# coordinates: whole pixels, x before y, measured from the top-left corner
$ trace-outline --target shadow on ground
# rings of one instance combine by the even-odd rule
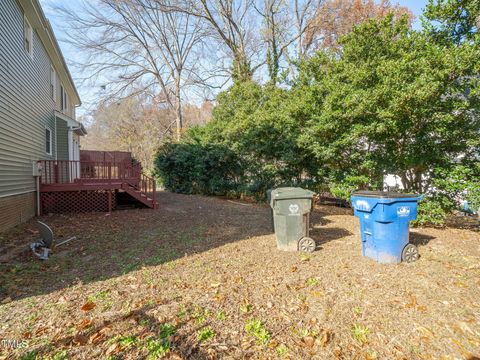
[[[58,242],[73,236],[78,238],[53,250],[48,261],[42,262],[33,256],[27,245],[39,238],[35,224],[37,219],[32,220],[5,233],[0,235],[0,300],[10,301],[41,294],[45,294],[77,284],[84,284],[116,277],[147,266],[156,266],[186,256],[207,251],[213,248],[252,237],[272,234],[272,248],[276,247],[273,233],[270,208],[266,205],[255,205],[236,202],[210,197],[181,195],[160,191],[157,196],[160,205],[159,209],[139,209],[116,211],[111,214],[99,213],[44,216],[39,219],[50,225]],[[343,228],[324,227],[332,222],[326,218],[326,214],[317,208],[311,215],[311,236],[316,242],[318,251],[323,244],[352,234]],[[332,209],[333,213],[345,214],[345,209]]]
[[[101,213],[44,216],[39,219],[49,224],[54,231],[57,242],[75,235],[77,239],[59,247],[53,251],[49,260],[42,262],[33,256],[28,248],[29,244],[38,238],[34,219],[5,233],[0,234],[0,301],[7,298],[13,300],[40,294],[46,294],[79,283],[86,283],[115,277],[146,266],[154,266],[189,255],[206,251],[210,249],[251,237],[272,234],[270,210],[267,206],[261,206],[231,202],[221,199],[198,196],[191,196],[161,192],[157,195],[161,207],[157,210],[147,209],[116,211],[110,215]]]
[[[136,352],[143,347],[151,354],[148,358],[160,358],[168,353],[178,355],[183,359],[207,359],[211,358],[205,348],[201,347],[197,337],[197,332],[202,329],[208,328],[208,323],[199,324],[193,329],[188,326],[190,318],[186,317],[174,324],[161,322],[153,313],[159,304],[146,304],[123,315],[118,315],[108,320],[92,322],[86,320],[76,329],[80,330],[75,334],[65,334],[57,338],[53,342],[37,347],[31,354],[35,356],[49,351],[53,348],[69,348],[74,350],[78,346],[82,346],[89,342],[98,347],[105,343],[110,345],[106,355],[110,358],[120,359],[134,347]],[[135,333],[129,332],[128,335],[111,337],[112,328],[129,322],[136,324],[139,331]],[[137,358],[145,358],[144,354],[137,353]],[[144,345],[139,347],[140,343]]]
[[[321,245],[331,241],[339,239],[352,235],[352,233],[343,228],[339,228],[335,227],[336,228],[315,228],[310,231],[310,237],[314,239],[317,245],[318,246],[322,246]]]
[[[421,245],[422,246],[427,245],[430,241],[435,239],[435,237],[433,236],[428,235],[419,233],[417,232],[410,232],[410,239],[409,237],[410,243],[411,243],[417,246]]]
[[[310,221],[311,222],[310,237],[315,240],[317,246],[317,250],[321,249],[321,245],[328,243],[328,242],[336,240],[352,235],[352,233],[347,230],[343,228],[337,227],[327,227],[325,226],[333,222],[327,218],[328,215],[332,215],[332,213],[338,215],[346,215],[350,213],[348,209],[341,208],[337,207],[329,207],[330,212],[329,214],[322,212],[322,210],[318,208],[312,213]]]

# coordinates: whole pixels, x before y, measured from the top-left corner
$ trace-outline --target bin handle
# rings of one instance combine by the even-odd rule
[[[311,210],[315,209],[314,208],[314,204],[313,197],[298,197],[294,198],[291,198],[292,199],[307,199],[311,200]],[[272,208],[275,207],[276,202],[278,199],[273,198],[273,204]],[[290,198],[286,198],[284,199],[280,199],[282,200],[286,200]]]
[[[273,200],[274,202],[278,200],[296,199],[309,199],[313,200],[313,197],[309,197],[305,196],[306,197],[297,197],[287,198],[289,197],[285,198],[277,199],[273,198]]]

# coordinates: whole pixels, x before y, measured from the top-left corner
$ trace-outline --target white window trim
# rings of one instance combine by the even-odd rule
[[[68,95],[64,87],[65,97],[64,105],[65,107],[65,114],[68,114],[69,109],[68,108]]]
[[[61,111],[66,115],[68,112],[68,95],[62,83],[61,88],[61,96],[62,98],[61,105],[63,104]]]
[[[45,151],[47,155],[52,156],[53,154],[52,134],[52,130],[48,127],[45,127],[45,131],[46,130],[48,130],[49,132],[50,152],[47,152],[46,147],[46,142],[47,144],[46,137],[46,131],[45,132]]]
[[[23,47],[25,48],[25,44],[26,36],[28,36],[29,45],[29,49],[25,49],[29,56],[33,59],[33,28],[25,15],[24,18],[24,25],[23,32],[24,30],[23,39]],[[27,25],[29,30],[26,34]]]
[[[55,69],[52,64],[50,67],[50,86],[53,86],[53,90],[51,95],[54,102],[56,103],[56,73]]]
[[[64,100],[64,88],[62,83],[60,86],[60,111],[63,113],[65,105]]]

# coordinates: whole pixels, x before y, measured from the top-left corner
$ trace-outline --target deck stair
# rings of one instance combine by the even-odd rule
[[[129,184],[131,183],[126,182],[122,184],[122,189],[131,196],[145,205],[150,208],[154,209],[158,209],[158,203],[148,190],[152,188],[148,184],[155,181],[151,178],[142,174],[142,177],[139,185]]]
[[[159,205],[156,199],[156,184],[153,178],[144,174],[141,165],[133,159],[129,153],[123,152],[114,152],[112,157],[109,153],[90,151],[86,151],[81,160],[40,160],[37,164],[39,176],[38,181],[42,213],[63,212],[112,211],[117,205],[117,195],[124,192],[135,201],[153,209],[157,209]]]

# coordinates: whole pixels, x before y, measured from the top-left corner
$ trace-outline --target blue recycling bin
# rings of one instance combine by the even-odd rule
[[[416,219],[417,213],[417,202],[423,197],[418,195],[391,192],[371,191],[359,191],[352,194],[351,200],[354,211],[354,215],[359,218],[362,244],[362,255],[373,259],[380,263],[400,263],[401,261],[412,262],[418,259],[418,251],[415,245],[409,243],[409,222]]]

